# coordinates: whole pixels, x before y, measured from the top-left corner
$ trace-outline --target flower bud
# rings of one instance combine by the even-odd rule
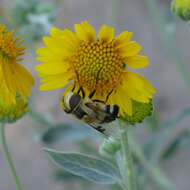
[[[0,101],[0,122],[12,123],[15,122],[25,114],[28,110],[28,103],[23,101],[24,100],[20,97],[16,97],[16,102],[15,104],[11,104],[10,106],[5,105],[4,102]]]
[[[190,0],[173,0],[171,4],[171,9],[173,13],[177,15],[182,19],[188,21],[186,20],[190,20]]]
[[[113,137],[109,137],[108,139],[104,139],[104,141],[100,147],[100,153],[102,153],[104,155],[111,155],[111,156],[115,155],[115,154],[119,149],[120,151],[121,145],[120,140]]]

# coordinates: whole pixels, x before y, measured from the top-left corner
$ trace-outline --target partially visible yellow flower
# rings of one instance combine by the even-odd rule
[[[136,41],[130,41],[132,34],[131,32],[125,31],[115,38],[114,37],[114,29],[108,26],[104,25],[101,27],[96,40],[96,34],[94,28],[87,22],[83,22],[80,24],[75,24],[75,33],[67,29],[63,30],[63,31],[53,27],[50,32],[50,37],[43,37],[46,46],[37,50],[38,57],[37,59],[44,63],[37,66],[36,69],[42,78],[41,82],[43,83],[40,88],[42,90],[51,90],[61,88],[65,86],[69,83],[71,83],[66,90],[67,91],[73,88],[75,92],[78,92],[79,88],[82,87],[86,96],[94,92],[93,99],[98,99],[104,101],[108,104],[117,104],[120,108],[120,115],[124,117],[126,115],[132,115],[132,99],[138,102],[147,103],[152,99],[152,95],[155,91],[149,82],[145,78],[140,75],[128,70],[128,67],[135,69],[143,68],[149,64],[147,56],[137,55],[141,49],[141,47]]]
[[[13,38],[14,32],[15,31],[9,32],[6,28],[6,27],[0,24],[0,101],[3,102],[4,106],[9,106],[13,104],[16,104],[16,98],[18,94],[24,99],[25,101],[27,96],[30,96],[30,91],[31,85],[34,85],[34,80],[31,74],[21,65],[17,62],[24,60],[23,59],[19,57],[24,54],[25,47],[20,44],[24,41],[22,40],[18,42],[18,37]]]
[[[171,9],[173,12],[173,13],[177,15],[184,20],[190,20],[190,0],[173,0],[171,4]]]
[[[23,99],[21,97],[17,96],[16,99],[16,103],[14,104],[12,104],[8,106],[2,101],[0,99],[0,122],[8,123],[12,123],[19,119],[27,112],[29,108],[28,107],[28,103],[23,101]]]

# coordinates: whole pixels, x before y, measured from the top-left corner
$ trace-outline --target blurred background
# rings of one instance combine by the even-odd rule
[[[51,1],[39,0],[0,0],[0,23],[5,25],[10,29],[15,28],[17,34],[25,39],[25,44],[27,48],[23,63],[32,73],[36,80],[36,86],[32,88],[32,96],[30,102],[31,111],[23,118],[12,125],[7,125],[7,140],[9,148],[20,177],[24,189],[30,190],[39,189],[68,190],[69,188],[85,190],[90,189],[119,189],[118,187],[105,185],[98,185],[67,173],[66,171],[60,170],[51,163],[48,156],[42,151],[42,147],[52,147],[62,151],[78,151],[100,156],[98,152],[98,146],[102,140],[94,131],[85,126],[85,128],[70,116],[65,114],[61,109],[59,105],[60,99],[63,89],[55,91],[41,92],[38,90],[39,84],[39,80],[34,69],[37,64],[35,50],[43,45],[41,39],[43,35],[48,35],[49,29],[53,26],[57,27],[61,29],[66,28],[73,29],[74,24],[87,20],[98,31],[102,24],[106,24],[115,28],[116,35],[125,30],[133,32],[133,39],[143,46],[142,54],[147,55],[151,64],[146,68],[137,71],[148,79],[157,91],[157,93],[154,98],[154,105],[155,109],[151,118],[147,118],[143,124],[138,124],[135,130],[138,141],[141,145],[146,145],[153,136],[160,133],[160,135],[156,142],[160,152],[159,156],[156,161],[169,179],[180,190],[190,190],[190,165],[189,161],[190,155],[190,133],[189,129],[190,113],[190,55],[189,51],[190,47],[190,27],[189,23],[181,20],[171,13],[170,8],[171,1],[167,0],[58,0]],[[6,159],[0,145],[0,190],[11,190],[15,189],[15,185],[12,179]],[[146,183],[146,189],[157,189],[152,185]],[[148,149],[150,155],[152,150],[157,153],[156,149]],[[75,123],[80,126],[77,129]]]

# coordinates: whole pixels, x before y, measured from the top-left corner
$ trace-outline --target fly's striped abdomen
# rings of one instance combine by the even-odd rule
[[[106,115],[102,123],[106,122],[110,122],[114,121],[117,117],[119,112],[119,107],[116,105],[106,105]]]

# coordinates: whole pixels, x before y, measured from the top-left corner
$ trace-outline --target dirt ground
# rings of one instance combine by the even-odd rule
[[[171,59],[168,56],[167,50],[164,45],[158,29],[155,24],[148,8],[144,0],[123,0],[123,2],[116,26],[116,35],[124,30],[128,30],[134,32],[133,39],[139,42],[143,47],[143,54],[149,56],[150,66],[138,71],[149,79],[157,91],[154,101],[160,115],[161,122],[173,117],[182,110],[190,105],[190,100],[188,92],[180,75]],[[51,173],[51,169],[48,157],[41,149],[43,146],[32,138],[37,132],[36,128],[26,116],[25,118],[12,125],[8,125],[6,129],[8,145],[23,185],[23,189],[32,190],[42,189],[66,190],[67,186],[60,183],[54,183],[50,177]],[[59,0],[59,12],[55,24],[58,28],[67,27],[72,28],[73,24],[78,23],[82,21],[87,20],[98,30],[102,24],[111,24],[110,19],[115,15],[111,8],[112,0]],[[190,173],[190,166],[189,162],[190,154],[190,149],[186,149],[169,161],[163,164],[162,167],[169,179],[175,183],[179,190],[189,190],[190,183],[189,179]],[[40,92],[36,89],[39,84],[39,79],[37,79],[37,86],[32,89],[35,101],[34,106],[38,111],[44,113],[48,111],[52,113],[56,121],[69,121],[71,118],[64,115],[59,106],[58,96],[59,98],[62,91]],[[186,22],[179,21],[177,25],[176,43],[185,62],[187,70],[190,72],[190,66],[189,62],[190,58],[189,49],[190,45],[190,27]],[[2,150],[0,145],[0,190],[14,190],[15,186]],[[33,74],[37,78],[34,68],[37,63],[34,56],[34,52],[28,51],[24,62],[26,66]],[[176,126],[170,138],[172,138],[181,130],[185,128],[189,128],[189,119],[186,119]],[[170,1],[158,0],[158,7],[163,12],[169,5]],[[15,0],[0,0],[0,2],[4,7],[8,7]],[[67,150],[72,151],[73,147],[67,145],[67,148],[63,143],[59,150]]]

